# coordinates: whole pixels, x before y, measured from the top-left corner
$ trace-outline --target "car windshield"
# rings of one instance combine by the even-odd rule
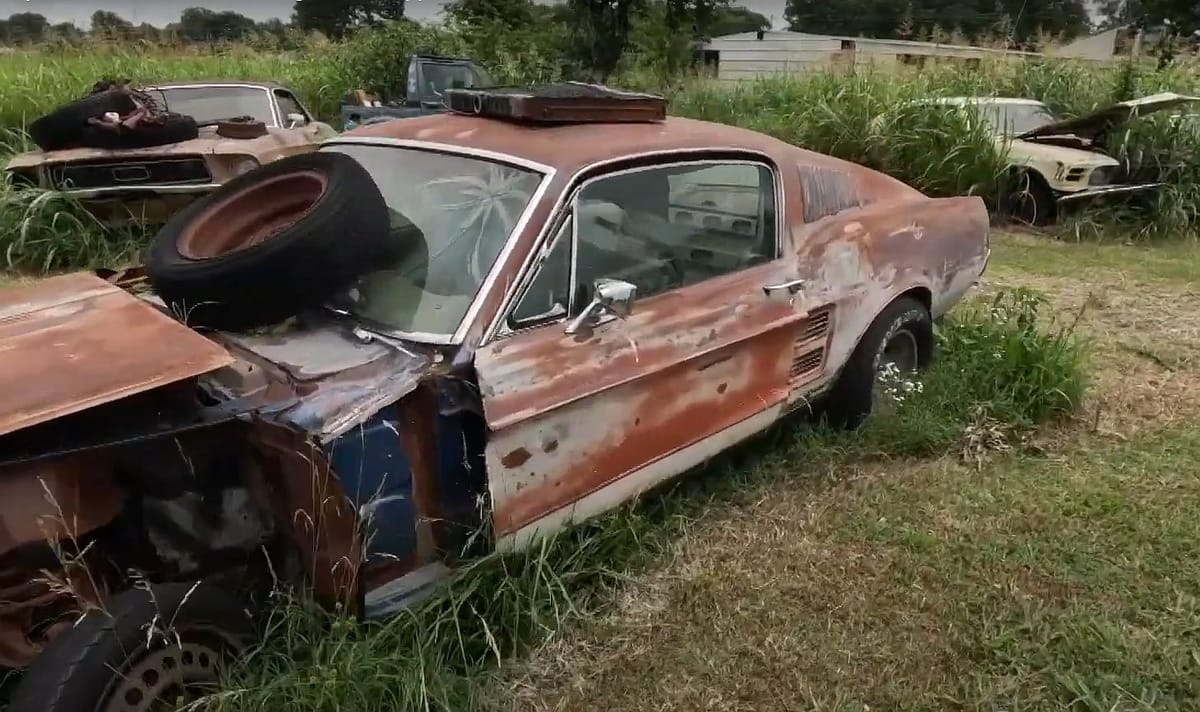
[[[482,70],[470,65],[438,62],[426,62],[421,69],[426,85],[423,89],[425,99],[439,99],[447,89],[456,88],[471,88],[486,87],[492,84],[490,79]]]
[[[420,340],[422,336],[447,337],[455,332],[524,212],[529,206],[543,176],[532,171],[481,158],[408,148],[365,145],[335,144],[323,149],[350,155],[368,170],[382,193],[389,209],[392,240],[401,241],[398,261],[365,276],[333,305],[366,321]]]
[[[270,126],[276,125],[270,94],[265,88],[228,86],[188,86],[152,90],[152,95],[163,102],[168,111],[193,117],[198,123],[209,123],[228,118],[250,116]]]
[[[1043,104],[993,103],[981,102],[974,106],[985,122],[989,124],[993,131],[1003,136],[1013,136],[1022,134],[1056,122],[1058,118]]]

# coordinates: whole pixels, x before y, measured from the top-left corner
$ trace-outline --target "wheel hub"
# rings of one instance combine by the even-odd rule
[[[895,372],[906,374],[917,371],[919,367],[919,348],[916,336],[910,331],[906,329],[900,329],[890,337],[884,346],[878,365],[880,373]]]
[[[124,675],[116,679],[111,694],[98,705],[97,712],[172,712],[177,709],[180,702],[194,700],[203,689],[217,682],[220,670],[221,654],[214,648],[203,643],[192,641],[173,641],[165,647],[148,652],[133,664]]]

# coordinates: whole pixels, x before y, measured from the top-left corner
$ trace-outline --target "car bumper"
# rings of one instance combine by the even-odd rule
[[[1156,183],[1144,183],[1128,185],[1121,185],[1099,186],[1085,189],[1077,192],[1062,194],[1057,197],[1057,202],[1061,204],[1104,197],[1142,192],[1162,187],[1164,183],[1158,182]]]

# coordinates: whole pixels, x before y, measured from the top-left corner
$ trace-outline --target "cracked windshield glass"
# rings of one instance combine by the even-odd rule
[[[404,148],[342,145],[328,148],[352,156],[370,172],[388,204],[392,238],[401,244],[401,256],[396,263],[363,277],[337,305],[361,318],[390,330],[416,335],[449,336],[455,331],[532,198],[542,176],[534,172],[478,158]]]

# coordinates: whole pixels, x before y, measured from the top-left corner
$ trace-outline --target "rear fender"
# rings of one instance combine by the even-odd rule
[[[830,376],[841,368],[877,316],[899,296],[915,290],[928,294],[931,317],[938,318],[960,300],[981,274],[987,262],[989,222],[986,206],[979,197],[932,199],[922,197],[882,203],[846,210],[813,223],[793,228],[800,272],[809,284],[804,295],[807,310],[832,309],[833,318],[827,363],[832,365]]]

